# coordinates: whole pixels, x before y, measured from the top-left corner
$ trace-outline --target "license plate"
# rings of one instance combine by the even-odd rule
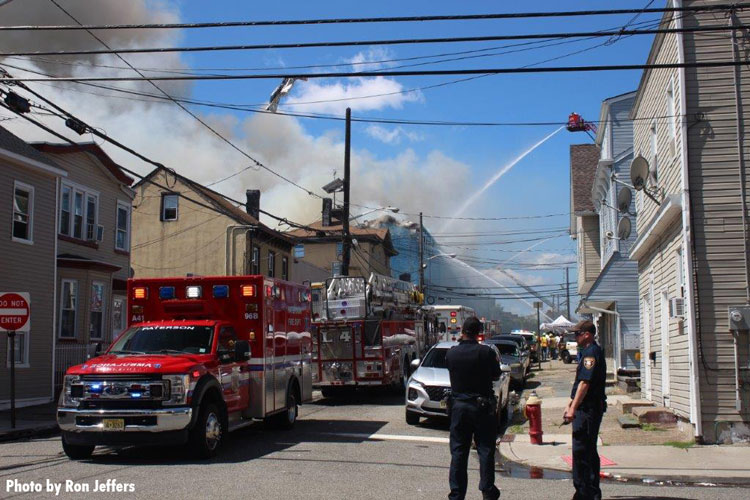
[[[125,424],[124,419],[102,419],[103,429],[108,430],[125,430]]]
[[[447,406],[447,401],[445,399],[440,401],[440,408],[445,409]]]

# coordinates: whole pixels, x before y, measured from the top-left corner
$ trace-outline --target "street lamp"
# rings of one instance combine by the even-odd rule
[[[427,295],[427,286],[425,285],[424,274],[424,270],[427,266],[427,262],[433,259],[440,257],[447,257],[453,260],[456,256],[456,253],[442,253],[431,256],[425,260],[427,261],[422,263],[422,248],[420,244],[420,263],[421,261],[419,272],[420,270],[420,284],[419,288],[421,293],[426,297]]]
[[[388,211],[394,213],[394,214],[399,212],[401,210],[397,207],[389,206],[385,207],[382,207],[376,208],[355,216],[349,218],[351,219],[348,220],[352,221],[356,219],[375,212],[380,211]]]
[[[425,260],[429,261],[435,258],[440,257],[447,257],[452,259],[456,257],[457,254],[453,253],[445,254],[447,253],[441,253],[443,254],[438,254],[430,257]],[[426,262],[422,264],[422,268],[424,269],[428,266]]]

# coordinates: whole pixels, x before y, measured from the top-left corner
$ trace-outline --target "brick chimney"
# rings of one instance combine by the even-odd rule
[[[248,189],[246,192],[246,203],[245,207],[247,213],[256,219],[259,220],[260,211],[259,213],[260,198],[261,194],[260,190],[252,190]]]

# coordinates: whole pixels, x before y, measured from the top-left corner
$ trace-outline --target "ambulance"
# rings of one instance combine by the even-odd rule
[[[438,333],[441,341],[455,341],[459,340],[461,329],[464,321],[470,317],[477,316],[473,308],[461,305],[434,305],[427,308],[437,316],[438,328]],[[484,332],[481,333],[483,339]]]
[[[71,368],[66,373],[57,412],[64,453],[72,459],[85,459],[100,445],[170,445],[187,444],[196,455],[203,458],[213,457],[229,432],[261,421],[280,428],[291,428],[297,420],[298,405],[312,399],[310,290],[302,285],[257,275],[243,276],[131,279],[128,283],[128,328],[120,334],[103,354]]]

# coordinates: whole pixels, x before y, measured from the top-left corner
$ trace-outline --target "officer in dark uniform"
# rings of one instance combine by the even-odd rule
[[[450,375],[451,387],[450,416],[451,420],[450,431],[451,462],[449,476],[450,492],[449,499],[465,499],[468,481],[467,474],[468,459],[473,435],[477,444],[480,466],[480,480],[479,487],[484,499],[497,500],[501,493],[494,483],[494,474],[497,431],[497,422],[496,415],[497,403],[493,389],[493,381],[498,380],[501,375],[500,363],[494,350],[488,346],[478,343],[477,336],[482,328],[478,318],[472,316],[464,322],[459,345],[450,349],[446,356],[446,360]]]
[[[599,486],[600,472],[600,461],[597,449],[597,442],[600,425],[607,405],[605,391],[606,367],[603,351],[594,338],[596,329],[592,321],[581,321],[574,328],[580,356],[570,400],[564,414],[564,422],[572,422],[573,480],[576,492],[573,498],[577,500],[601,500],[602,494]]]

